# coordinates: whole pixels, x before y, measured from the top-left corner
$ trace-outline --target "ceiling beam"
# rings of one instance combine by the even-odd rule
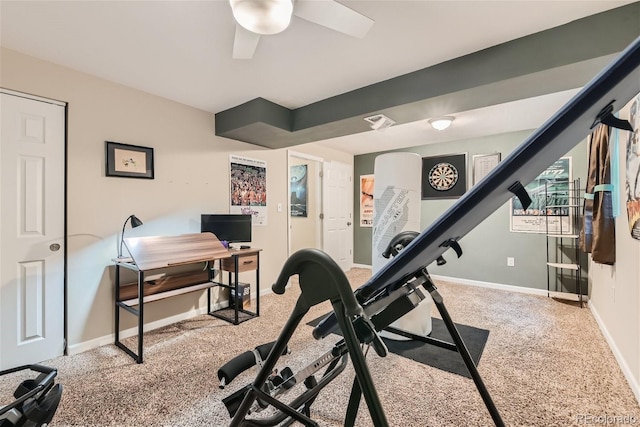
[[[581,87],[597,74],[613,57],[640,35],[640,1],[625,6],[580,19],[567,24],[517,39],[435,65],[329,98],[292,110],[262,98],[257,99],[215,114],[216,135],[275,149],[367,131],[371,128],[363,119],[373,114],[383,113],[400,124],[557,92]]]

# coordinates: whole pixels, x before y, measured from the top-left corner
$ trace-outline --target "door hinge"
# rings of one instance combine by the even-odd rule
[[[322,178],[323,178],[323,171],[319,171],[319,177]]]
[[[322,213],[320,213],[319,216],[320,219],[324,219],[324,214]]]

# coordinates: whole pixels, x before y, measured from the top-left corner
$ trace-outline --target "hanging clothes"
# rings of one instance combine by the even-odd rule
[[[609,126],[601,124],[589,135],[588,141],[589,147],[589,163],[584,205],[583,227],[580,233],[580,247],[583,252],[591,253],[594,262],[611,265],[615,263],[615,219],[613,215],[612,194],[609,141],[611,131]]]

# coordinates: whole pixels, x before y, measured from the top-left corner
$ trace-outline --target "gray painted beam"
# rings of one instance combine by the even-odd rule
[[[257,98],[245,103],[216,114],[216,134],[223,136],[228,132],[245,127],[257,122],[261,122],[288,131],[292,131],[292,111],[289,109],[262,98]]]
[[[275,149],[357,133],[371,130],[363,118],[372,114],[385,113],[400,124],[428,118],[581,87],[593,77],[610,59],[640,35],[640,1],[622,7],[574,21],[564,25],[508,42],[426,68],[291,110],[261,98],[215,114],[216,135]]]

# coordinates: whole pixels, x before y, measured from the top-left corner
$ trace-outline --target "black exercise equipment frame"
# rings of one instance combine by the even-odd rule
[[[57,369],[37,364],[31,364],[0,371],[0,377],[11,374],[28,370],[39,373],[35,379],[28,379],[19,384],[13,395],[15,400],[7,405],[0,407],[0,426],[19,426],[26,425],[35,427],[49,424],[54,416],[61,399],[62,391],[62,384],[55,384],[55,378],[57,374]]]

